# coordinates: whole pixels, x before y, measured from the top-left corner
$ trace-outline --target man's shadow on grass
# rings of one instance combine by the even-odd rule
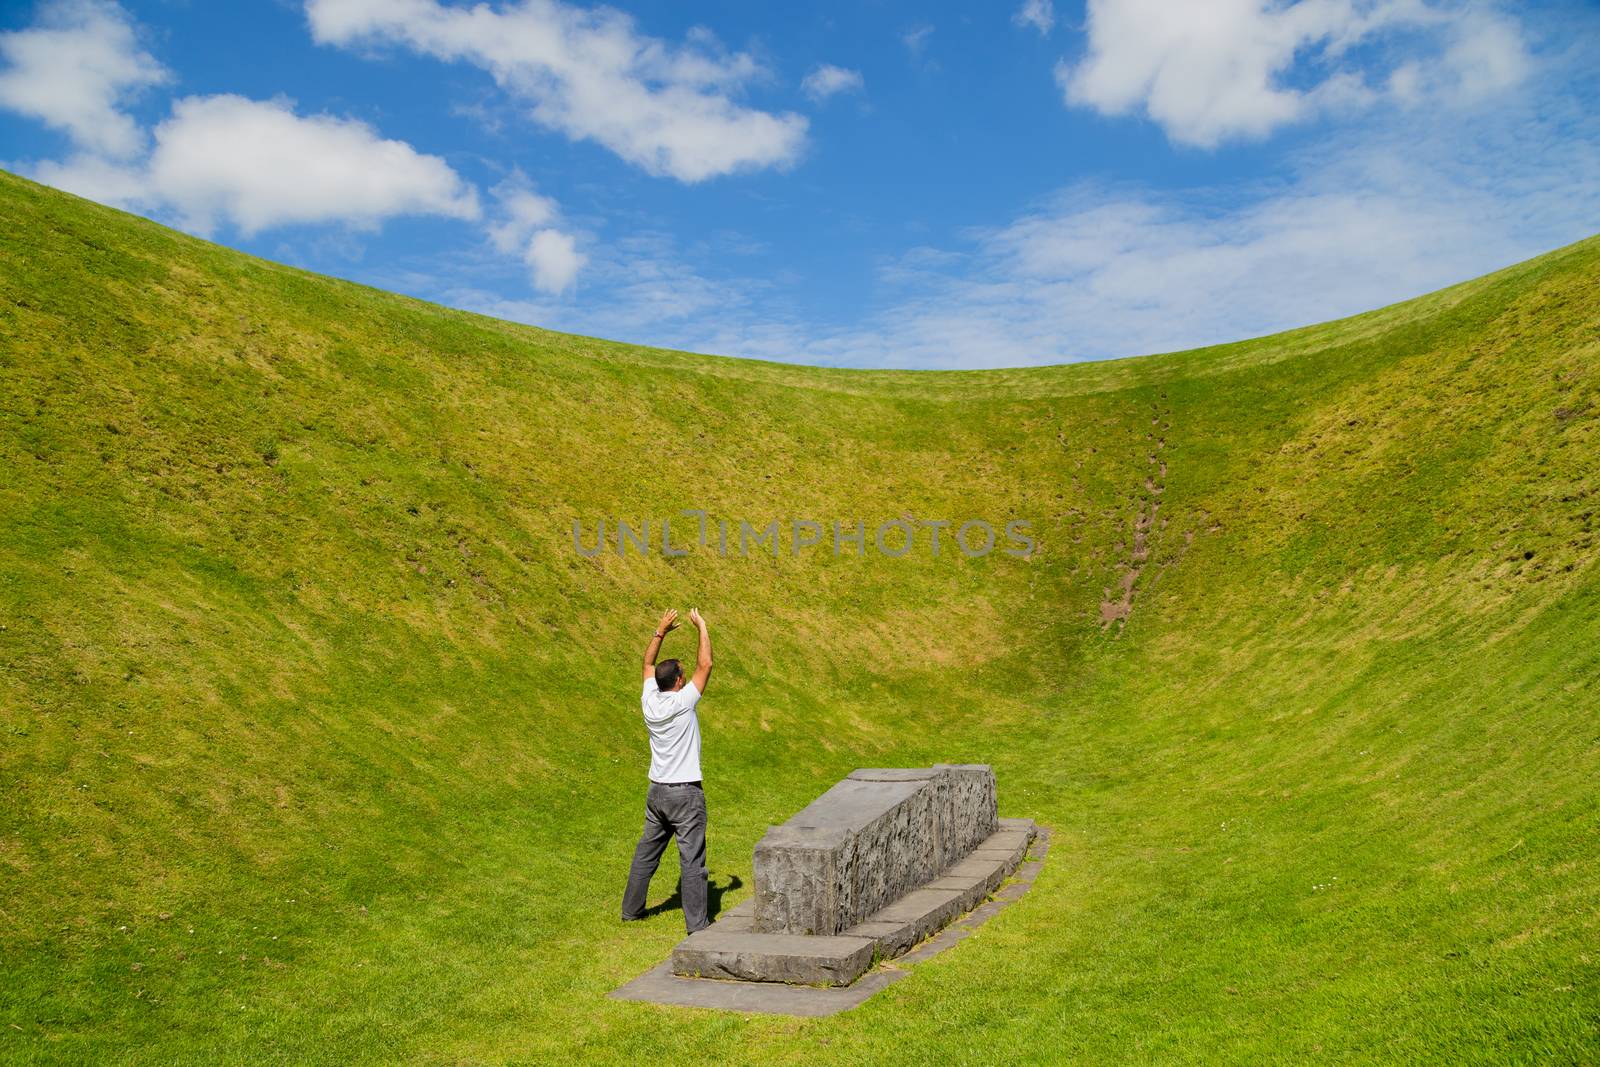
[[[714,921],[722,909],[721,905],[723,894],[741,888],[743,883],[737,875],[730,874],[726,885],[719,886],[715,880],[708,880],[708,917]],[[681,881],[671,895],[657,905],[647,908],[642,917],[647,918],[682,908]]]

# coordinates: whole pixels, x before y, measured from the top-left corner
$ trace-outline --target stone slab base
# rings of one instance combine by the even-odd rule
[[[856,936],[816,936],[760,933],[744,930],[724,930],[720,922],[685,939],[671,954],[672,971],[683,976],[804,984],[849,985],[872,965],[875,946],[873,939]]]
[[[991,898],[894,960],[880,964],[847,987],[724,980],[684,977],[673,973],[670,959],[607,995],[611,998],[678,1006],[804,1017],[828,1016],[855,1007],[880,990],[910,974],[906,968],[943,951],[972,934],[984,922],[1024,894],[1036,878],[1049,847],[1049,830],[1040,826],[1032,842],[1032,857],[1016,868],[1014,880],[994,891]],[[713,927],[731,933],[741,927],[748,931],[754,915],[749,900],[719,917]],[[1001,820],[1001,830],[1020,828],[1027,820]]]
[[[750,928],[751,914],[738,913],[686,938],[671,952],[671,970],[680,976],[813,985],[847,986],[861,976],[876,960],[897,957],[978,904],[1019,865],[1036,829],[1030,820],[1009,820],[933,883],[911,890],[839,935],[804,935],[756,932]]]

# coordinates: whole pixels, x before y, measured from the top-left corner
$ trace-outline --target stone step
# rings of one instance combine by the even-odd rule
[[[720,922],[687,938],[672,951],[671,970],[681,976],[775,982],[810,985],[849,985],[872,965],[876,945],[872,938],[845,936],[821,936],[753,933],[748,931],[719,929]]]
[[[681,976],[816,985],[847,986],[868,969],[875,958],[886,959],[901,955],[983,901],[1018,867],[1036,831],[1032,820],[1001,820],[1001,828],[982,842],[978,848],[934,880],[907,893],[837,936],[753,933],[754,904],[750,899],[723,913],[711,927],[688,937],[672,951],[671,970]]]
[[[924,888],[910,891],[892,904],[880,910],[863,923],[846,931],[847,936],[871,936],[880,948],[880,955],[887,958],[899,955],[941,928],[965,910],[962,906],[963,892],[958,890]]]
[[[752,931],[754,927],[755,910],[753,899],[747,899],[737,905],[720,913],[715,920],[715,928],[727,932],[739,932]]]

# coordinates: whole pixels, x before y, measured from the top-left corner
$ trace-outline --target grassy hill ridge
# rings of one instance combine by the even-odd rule
[[[1590,240],[1477,281],[1350,320],[1198,352],[1031,370],[933,373],[823,370],[643,349],[497,322],[257,260],[4,174],[0,178],[0,726],[0,944],[8,961],[0,1057],[9,1060],[483,1062],[742,1055],[759,1060],[1586,1061],[1597,1055],[1600,601],[1593,516],[1600,443],[1600,241]],[[996,764],[1004,811],[1055,826],[1052,860],[1027,898],[963,945],[848,1015],[814,1022],[675,1013],[606,1002],[602,993],[661,959],[682,929],[676,910],[627,929],[614,922],[644,778],[634,662],[660,607],[696,603],[712,618],[719,666],[704,712],[713,876],[729,905],[748,893],[753,841],[853,767],[976,758]],[[675,520],[690,508],[736,523],[971,520],[1030,522],[1037,556],[910,554],[580,555],[572,522]]]

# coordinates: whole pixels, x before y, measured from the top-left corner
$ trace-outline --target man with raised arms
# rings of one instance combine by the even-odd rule
[[[644,918],[648,887],[669,839],[677,837],[681,870],[680,890],[686,928],[691,933],[708,926],[708,878],[705,841],[707,814],[700,769],[700,734],[696,710],[713,666],[708,626],[697,609],[690,609],[689,618],[698,631],[698,650],[694,674],[687,679],[677,658],[655,662],[664,637],[679,624],[676,608],[664,612],[644,655],[642,709],[650,743],[651,759],[643,831],[633,858],[620,914],[625,922]]]

